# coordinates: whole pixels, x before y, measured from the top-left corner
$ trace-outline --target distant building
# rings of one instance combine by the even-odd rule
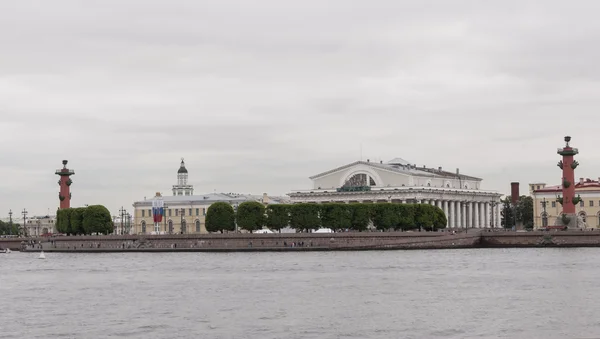
[[[449,228],[477,228],[500,227],[500,193],[480,189],[482,179],[460,173],[458,168],[455,172],[444,171],[441,166],[437,168],[420,167],[400,158],[386,162],[357,161],[310,177],[313,182],[313,188],[309,190],[299,190],[288,194],[293,203],[357,202],[362,203],[390,202],[401,203],[426,203],[440,207],[446,213]]]
[[[173,195],[160,197],[164,202],[164,218],[156,230],[152,214],[152,201],[158,197],[133,202],[134,212],[131,233],[136,234],[188,234],[207,233],[205,223],[206,212],[211,204],[218,202],[225,202],[231,204],[235,210],[240,203],[247,201],[257,201],[266,205],[284,203],[291,203],[287,197],[269,196],[265,193],[261,195],[240,194],[232,193],[210,193],[199,195],[193,195],[194,189],[192,185],[188,183],[188,172],[182,159],[177,175],[177,185],[173,185]]]
[[[540,228],[552,225],[555,219],[561,214],[562,206],[556,199],[562,194],[562,185],[558,185],[548,186],[544,183],[531,183],[528,188],[533,199],[534,209],[534,228]],[[600,178],[596,180],[580,178],[575,185],[575,196],[580,196],[582,200],[576,205],[576,211],[580,224],[584,228],[593,229],[600,228]]]
[[[47,234],[53,233],[57,233],[56,226],[56,216],[46,215],[48,216],[37,216],[27,217],[25,224],[27,235],[32,237],[37,236],[41,236]],[[23,221],[22,219],[16,222],[23,225]],[[12,221],[15,222],[15,220]]]

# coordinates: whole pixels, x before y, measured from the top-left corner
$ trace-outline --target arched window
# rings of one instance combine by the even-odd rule
[[[600,229],[600,211],[597,215],[597,224]]]
[[[196,233],[200,233],[200,222],[201,221],[197,220],[196,219],[195,224]]]
[[[181,229],[181,233],[184,234],[186,233],[186,221],[184,220],[182,220]]]
[[[543,212],[541,216],[542,218],[542,227],[548,227],[548,214],[545,212]]]
[[[141,222],[142,233],[145,234],[146,232],[146,222],[144,221]]]
[[[354,175],[347,180],[346,181],[343,186],[346,187],[362,187],[367,186],[367,175],[363,173],[359,173]]]

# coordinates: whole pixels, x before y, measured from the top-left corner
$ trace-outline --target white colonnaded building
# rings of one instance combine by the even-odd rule
[[[366,161],[358,161],[312,176],[313,188],[309,190],[297,190],[289,194],[292,203],[324,203],[329,202],[362,203],[390,202],[397,203],[426,203],[437,206],[443,210],[448,220],[447,228],[500,228],[500,199],[502,195],[495,191],[481,190],[482,179],[460,173],[458,168],[455,172],[444,171],[441,166],[437,168],[420,167],[400,158],[396,158],[386,163]]]
[[[133,202],[134,214],[132,223],[133,227],[132,234],[192,234],[207,233],[205,222],[206,213],[209,206],[216,202],[225,202],[231,204],[235,211],[240,203],[248,201],[258,201],[265,205],[273,204],[290,203],[289,197],[269,196],[265,193],[258,195],[230,193],[211,193],[194,195],[194,186],[188,183],[188,171],[182,158],[177,174],[177,184],[172,186],[172,196],[156,195],[149,199]],[[154,224],[152,212],[152,204],[155,199],[161,199],[164,203],[164,214],[163,221],[158,225]]]

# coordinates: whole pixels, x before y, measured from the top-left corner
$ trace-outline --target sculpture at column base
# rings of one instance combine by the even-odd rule
[[[554,224],[551,228],[563,228],[567,227],[569,229],[577,229],[581,228],[582,222],[579,222],[579,217],[575,214],[561,214],[561,215],[557,217]]]

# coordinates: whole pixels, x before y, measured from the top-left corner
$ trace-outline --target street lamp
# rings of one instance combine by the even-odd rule
[[[546,228],[548,225],[548,218],[546,210],[547,204],[545,197],[544,197],[542,202],[541,203],[543,208],[542,221],[542,227]]]
[[[26,222],[28,211],[24,208],[22,212],[21,212],[23,215],[23,223],[22,228],[23,234],[26,238],[27,237],[27,233]]]
[[[180,209],[181,225],[181,233],[184,234],[186,233],[186,228],[184,223],[185,223],[184,217],[185,209],[183,208]]]
[[[123,219],[126,213],[126,211],[123,206],[122,206],[120,210],[119,209],[120,214],[121,234],[123,234],[124,225],[123,224]],[[119,234],[118,230],[116,233],[117,234]]]
[[[11,208],[9,211],[9,235],[12,235],[12,215],[13,213]]]

